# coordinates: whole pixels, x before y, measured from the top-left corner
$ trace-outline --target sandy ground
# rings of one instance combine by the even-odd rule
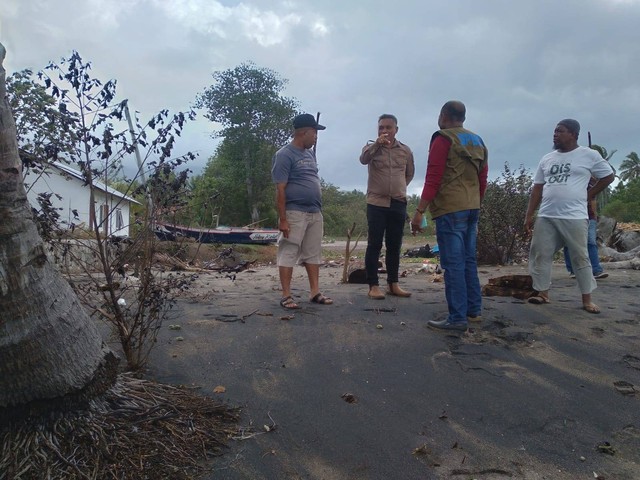
[[[193,287],[181,298],[161,332],[151,360],[150,376],[160,381],[199,387],[201,392],[242,407],[246,439],[232,441],[228,453],[214,461],[210,479],[596,479],[640,479],[640,271],[612,270],[593,295],[603,312],[598,316],[581,311],[578,288],[559,265],[555,270],[550,305],[535,306],[510,297],[484,298],[483,321],[463,336],[427,329],[427,320],[446,316],[444,285],[432,274],[417,271],[422,264],[402,264],[408,275],[400,283],[414,294],[409,300],[389,297],[381,302],[367,299],[365,285],[341,284],[342,268],[338,265],[321,268],[321,289],[336,301],[332,306],[309,304],[304,269],[294,271],[294,295],[304,308],[291,313],[279,307],[279,282],[275,266],[260,267],[233,275],[202,273]],[[526,267],[481,267],[481,280],[511,273],[526,273]],[[214,393],[215,387],[224,387],[224,393]],[[614,451],[607,453],[606,441]]]

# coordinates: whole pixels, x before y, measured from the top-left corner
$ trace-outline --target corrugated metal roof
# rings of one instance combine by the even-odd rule
[[[139,205],[142,204],[135,199],[124,194],[115,189],[110,187],[99,181],[94,179],[93,182],[94,187],[102,191],[110,194],[117,197]],[[85,184],[85,179],[82,174],[82,173],[72,168],[67,165],[60,162],[53,162],[48,165],[53,166],[64,172],[69,175],[80,180]]]

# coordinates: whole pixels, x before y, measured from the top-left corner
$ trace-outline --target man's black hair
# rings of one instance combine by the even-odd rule
[[[446,115],[446,117],[454,121],[464,122],[466,117],[466,107],[462,102],[458,101],[447,101],[442,108],[442,112]]]
[[[396,116],[391,114],[383,114],[379,117],[378,121],[385,119],[389,119],[393,120],[396,125],[398,124],[398,121]]]

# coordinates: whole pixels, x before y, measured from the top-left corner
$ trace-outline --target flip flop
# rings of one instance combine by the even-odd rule
[[[549,299],[540,295],[536,296],[533,296],[529,298],[528,299],[528,303],[539,305],[546,304],[550,303]]]
[[[595,304],[591,303],[592,304],[585,304],[583,305],[583,309],[589,313],[595,314],[599,314],[601,312],[599,307]]]
[[[284,307],[283,308],[292,310],[295,309],[301,309],[301,307],[295,303],[294,299],[290,296],[285,297],[281,298],[280,302],[280,306]]]
[[[333,300],[332,299],[328,297],[323,295],[322,293],[319,293],[309,300],[313,303],[315,303],[325,305],[329,305],[333,304]]]

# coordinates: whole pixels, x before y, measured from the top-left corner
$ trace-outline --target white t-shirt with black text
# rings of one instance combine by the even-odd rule
[[[587,204],[587,187],[591,176],[600,179],[613,173],[613,169],[605,159],[596,151],[587,147],[579,147],[569,152],[561,152],[556,150],[544,156],[539,164],[534,177],[534,184],[544,184],[542,198],[538,213],[540,217],[571,219],[588,219]]]

